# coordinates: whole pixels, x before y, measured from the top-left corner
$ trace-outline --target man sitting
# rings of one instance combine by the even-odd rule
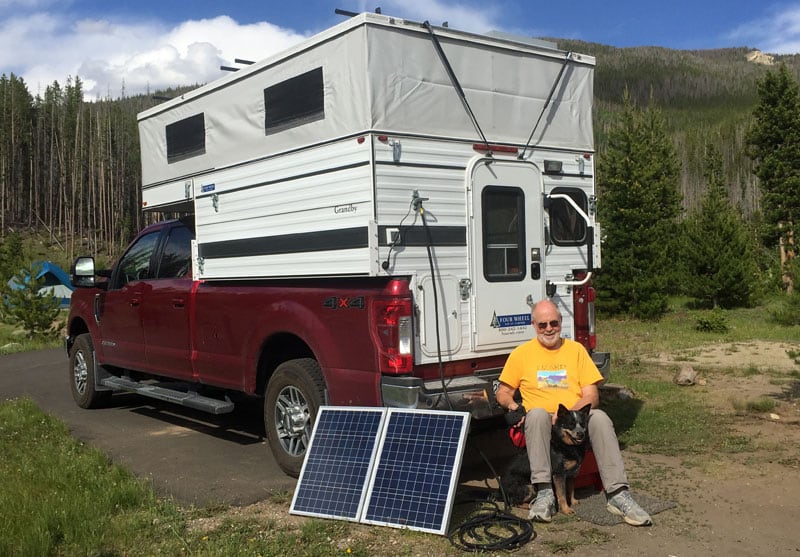
[[[531,469],[531,481],[536,491],[536,496],[530,507],[529,519],[542,522],[550,522],[555,511],[555,496],[553,491],[550,455],[550,437],[559,403],[574,411],[588,404],[592,407],[588,427],[589,437],[607,497],[607,510],[623,518],[626,523],[636,526],[652,525],[651,517],[634,501],[629,492],[629,485],[613,425],[607,414],[598,408],[599,402],[598,384],[603,378],[587,351],[580,343],[561,337],[562,314],[551,300],[543,300],[535,305],[532,312],[532,323],[538,336],[512,351],[499,378],[500,382],[496,395],[497,402],[508,411],[516,411],[520,405],[513,398],[518,388],[526,413],[517,425],[524,428],[528,456]]]

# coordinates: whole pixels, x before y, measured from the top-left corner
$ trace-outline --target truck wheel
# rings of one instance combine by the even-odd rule
[[[110,399],[111,391],[95,391],[95,363],[93,346],[90,334],[82,334],[77,337],[70,351],[70,380],[72,396],[79,407],[84,408],[94,408],[102,405]]]
[[[317,413],[324,400],[325,383],[318,363],[309,357],[284,362],[278,366],[268,384],[265,395],[264,410],[265,427],[270,447],[279,466],[287,474],[293,477],[299,476]]]

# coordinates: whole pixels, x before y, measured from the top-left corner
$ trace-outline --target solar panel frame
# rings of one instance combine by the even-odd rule
[[[358,522],[361,516],[369,477],[374,466],[380,436],[383,430],[387,414],[385,408],[365,407],[341,407],[324,406],[320,407],[290,508],[291,514],[338,519]]]
[[[432,411],[390,408],[378,448],[378,455],[370,478],[361,520],[364,523],[416,530],[444,535],[448,527],[452,509],[452,502],[457,486],[470,417],[470,413],[450,411]]]

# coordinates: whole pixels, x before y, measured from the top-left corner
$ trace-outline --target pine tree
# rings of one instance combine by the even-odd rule
[[[660,317],[667,310],[667,291],[676,274],[669,260],[676,236],[675,224],[680,212],[679,165],[675,149],[666,133],[664,117],[652,101],[645,111],[633,104],[626,90],[623,111],[617,124],[609,131],[607,152],[601,156],[598,172],[599,214],[605,236],[603,247],[603,268],[597,280],[598,306],[611,313],[628,312],[639,318],[651,319]]]
[[[702,200],[700,208],[690,216],[686,224],[686,234],[683,252],[687,273],[685,291],[703,306],[716,308],[748,307],[751,303],[755,289],[757,270],[752,240],[740,215],[728,201],[722,170],[721,154],[715,144],[710,144],[706,155],[705,176],[708,181],[708,189]]]
[[[51,337],[57,334],[62,324],[56,321],[60,313],[59,300],[52,294],[41,294],[39,291],[45,280],[36,278],[42,266],[34,264],[20,271],[17,275],[17,286],[13,287],[5,283],[0,286],[0,293],[2,297],[0,304],[0,320],[6,323],[19,326],[26,332],[29,338],[33,338],[37,336]]]
[[[787,288],[791,291],[794,278],[790,275],[796,253],[796,234],[795,229],[800,218],[800,88],[783,63],[776,72],[768,71],[758,83],[759,102],[754,112],[755,122],[748,136],[749,153],[755,162],[755,173],[760,182],[764,220],[768,228],[766,237],[771,246],[781,244],[783,252],[782,260]]]

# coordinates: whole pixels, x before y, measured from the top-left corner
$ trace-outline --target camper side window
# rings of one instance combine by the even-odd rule
[[[174,162],[205,153],[205,134],[204,113],[200,113],[184,119],[167,125],[166,130],[167,155],[168,163]]]
[[[483,271],[488,282],[519,281],[525,277],[524,194],[520,188],[512,187],[488,186],[482,191],[483,225]]]
[[[265,123],[265,131],[267,135],[315,121],[324,119],[324,100],[323,71],[320,67],[264,89]]]
[[[560,246],[574,246],[583,245],[586,241],[586,224],[584,220],[567,200],[560,198],[552,198],[549,210],[550,224],[550,237],[553,244]],[[564,194],[569,196],[585,213],[588,209],[588,200],[584,191],[574,188],[555,188],[550,194]]]

